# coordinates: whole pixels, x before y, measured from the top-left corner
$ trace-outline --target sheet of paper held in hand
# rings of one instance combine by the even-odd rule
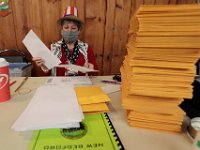
[[[45,65],[48,69],[52,69],[53,67],[58,66],[61,62],[45,45],[31,29],[22,41],[26,47],[33,57],[40,57],[44,59],[45,61]]]
[[[72,64],[61,64],[56,67],[64,68],[68,68],[69,70],[78,71],[83,72],[81,73],[95,72],[99,72],[99,70],[91,69],[92,68],[87,68],[85,67]]]

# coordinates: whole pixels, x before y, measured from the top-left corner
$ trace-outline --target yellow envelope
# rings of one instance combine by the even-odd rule
[[[110,99],[104,92],[101,88],[100,86],[84,86],[80,87],[76,87],[74,88],[79,102],[81,105],[84,104],[92,104],[97,103],[106,102],[110,101]]]

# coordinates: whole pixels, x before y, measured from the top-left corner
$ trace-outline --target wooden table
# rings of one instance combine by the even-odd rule
[[[124,146],[126,150],[191,150],[193,142],[186,133],[177,134],[173,134],[156,131],[130,127],[127,123],[126,115],[121,105],[121,92],[120,91],[113,93],[109,94],[110,99],[111,97],[111,102],[108,104],[111,110],[109,114],[111,120]],[[15,121],[20,115],[26,107],[33,95],[35,91],[40,85],[44,84],[47,79],[46,77],[30,77],[25,84],[21,87],[19,91],[15,93],[14,91],[23,79],[23,77],[17,77],[12,79],[18,80],[11,88],[12,98],[8,101],[1,103],[0,104],[0,149],[9,150],[27,150],[28,145],[30,140],[32,136],[32,131],[24,132],[18,132],[11,130],[11,127]],[[99,80],[106,79],[111,79],[111,76],[99,76],[97,77],[92,77],[91,79],[94,84],[102,84]]]

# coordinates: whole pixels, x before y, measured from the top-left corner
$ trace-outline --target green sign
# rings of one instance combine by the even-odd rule
[[[198,140],[196,144],[197,147],[200,148],[200,141]]]
[[[3,11],[7,11],[9,8],[9,0],[0,0],[0,12],[2,10]]]

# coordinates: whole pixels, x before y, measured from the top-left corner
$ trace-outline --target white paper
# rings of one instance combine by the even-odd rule
[[[68,86],[64,85],[45,85],[40,87],[36,90],[36,91],[35,95],[34,95],[26,109],[24,111],[16,121],[11,128],[17,131],[22,131],[35,130],[49,128],[68,128],[79,127],[79,122],[81,122],[84,117],[83,113],[79,104],[78,103],[75,91],[74,90],[73,86],[69,85]]]
[[[76,72],[79,71],[83,73],[94,72],[99,72],[99,70],[96,70],[84,67],[72,64],[61,64],[56,67],[58,67],[63,68],[61,67],[66,68],[68,69]]]
[[[71,77],[48,77],[47,82],[46,80],[46,84],[59,85],[59,84],[70,85],[92,85],[92,82],[88,76],[73,76]]]
[[[45,66],[49,69],[51,69],[56,66],[60,64],[61,62],[45,45],[32,30],[30,30],[23,40],[22,42],[23,42],[27,49],[31,54],[34,57],[40,57],[44,59],[45,61]]]

